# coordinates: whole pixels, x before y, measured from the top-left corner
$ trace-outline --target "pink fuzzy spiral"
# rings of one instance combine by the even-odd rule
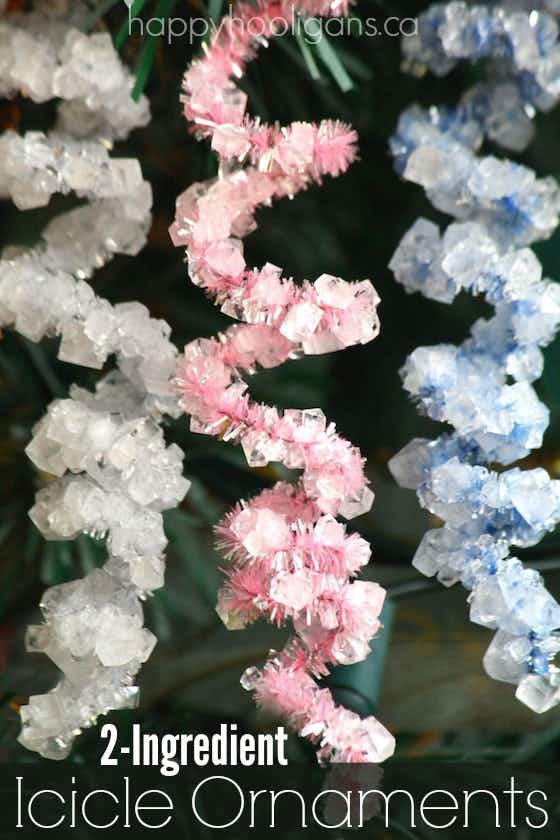
[[[188,68],[183,83],[185,115],[198,139],[209,138],[221,164],[217,179],[192,185],[178,200],[171,234],[174,244],[186,246],[190,277],[213,297],[223,312],[246,323],[233,326],[213,340],[200,339],[188,344],[179,365],[177,380],[182,408],[191,415],[191,430],[240,443],[251,466],[258,467],[275,460],[303,473],[295,485],[283,483],[236,507],[218,527],[221,548],[227,560],[226,581],[219,595],[218,612],[229,629],[240,629],[261,616],[280,625],[290,618],[295,634],[281,654],[272,653],[262,669],[250,668],[241,682],[254,691],[259,704],[285,719],[300,735],[319,745],[319,760],[383,762],[394,750],[394,737],[373,717],[364,719],[335,703],[328,689],[319,688],[314,678],[328,673],[327,663],[355,663],[368,656],[370,640],[377,631],[385,593],[377,583],[350,581],[370,559],[370,545],[356,534],[348,535],[335,516],[350,518],[368,510],[373,500],[359,451],[338,435],[319,410],[279,410],[252,402],[243,377],[306,353],[322,353],[373,340],[379,331],[377,294],[369,281],[350,283],[326,274],[299,285],[272,264],[251,270],[244,260],[242,238],[255,228],[254,215],[257,208],[346,170],[356,155],[356,134],[349,126],[328,120],[317,124],[267,125],[246,115],[247,97],[234,83],[261,45],[291,21],[294,14],[345,14],[347,2],[263,0],[256,5],[237,4],[231,17],[224,18],[203,57]]]

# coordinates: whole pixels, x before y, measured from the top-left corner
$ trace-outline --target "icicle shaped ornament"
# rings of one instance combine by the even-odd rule
[[[143,625],[142,599],[163,584],[165,545],[162,511],[179,503],[189,487],[182,473],[183,454],[177,446],[166,446],[160,424],[164,413],[178,415],[172,384],[177,354],[167,324],[150,318],[147,309],[139,303],[112,304],[96,295],[86,280],[116,253],[135,255],[143,247],[150,222],[151,190],[136,159],[112,158],[107,148],[149,120],[148,101],[132,102],[132,78],[120,62],[108,34],[84,35],[78,28],[81,4],[74,4],[69,18],[50,11],[0,17],[0,93],[6,97],[19,93],[39,103],[59,98],[56,126],[50,133],[6,131],[0,139],[0,193],[24,210],[47,205],[54,193],[74,193],[88,202],[50,221],[37,245],[25,250],[6,249],[0,261],[0,324],[35,342],[47,336],[60,336],[59,359],[99,370],[113,354],[117,368],[100,380],[94,393],[74,386],[68,398],[55,400],[35,429],[26,452],[40,471],[52,477],[38,493],[30,517],[47,540],[73,539],[83,533],[107,538],[108,560],[104,568],[94,570],[81,580],[49,588],[40,602],[45,623],[28,629],[27,650],[46,654],[63,674],[53,691],[33,697],[21,710],[23,726],[19,742],[47,758],[66,758],[77,733],[110,710],[133,706],[139,701],[135,675],[154,647],[155,638]]]
[[[255,226],[254,211],[282,197],[291,196],[324,177],[341,175],[355,157],[356,132],[340,122],[325,120],[318,125],[300,122],[282,128],[247,117],[247,96],[234,84],[261,44],[273,37],[280,20],[289,24],[292,13],[320,15],[346,13],[346,4],[319,0],[296,2],[263,0],[258,5],[236,4],[233,19],[225,18],[203,56],[187,69],[183,85],[184,113],[196,137],[209,140],[221,163],[218,179],[191,186],[177,201],[176,219],[170,231],[175,245],[185,247],[191,281],[205,289],[225,313],[241,321],[213,340],[201,339],[188,344],[178,366],[177,381],[183,410],[191,416],[191,430],[241,444],[250,466],[261,467],[275,461],[303,472],[296,484],[280,483],[235,508],[218,527],[220,548],[227,561],[226,581],[219,595],[218,612],[229,629],[240,629],[261,616],[281,626],[290,620],[295,633],[281,653],[272,652],[264,667],[246,670],[241,683],[255,694],[258,703],[283,719],[297,732],[317,744],[319,760],[342,762],[381,762],[394,751],[394,738],[373,716],[365,719],[335,704],[329,690],[318,686],[314,678],[328,673],[328,664],[359,662],[370,653],[369,642],[377,631],[385,593],[376,583],[351,581],[369,560],[371,547],[357,534],[348,535],[336,516],[351,518],[367,511],[373,501],[359,452],[339,436],[320,410],[285,410],[257,404],[250,400],[243,377],[306,353],[324,353],[373,340],[378,333],[377,294],[369,281],[351,283],[327,274],[298,285],[273,264],[249,269],[244,258],[242,240]],[[259,19],[260,39],[251,38],[247,19]]]
[[[489,60],[489,77],[467,92],[455,108],[413,106],[403,113],[391,146],[398,174],[423,187],[435,207],[457,219],[442,233],[434,223],[420,218],[401,241],[389,267],[406,290],[449,304],[462,289],[483,297],[496,310],[493,318],[477,320],[464,344],[418,348],[409,356],[401,372],[404,386],[427,416],[455,429],[433,441],[417,439],[409,443],[389,464],[399,484],[416,490],[421,505],[444,521],[443,527],[426,532],[413,561],[417,569],[449,586],[459,581],[470,591],[470,620],[497,631],[483,661],[489,676],[516,685],[516,697],[536,712],[545,712],[560,701],[560,670],[552,661],[560,648],[560,606],[547,590],[540,575],[509,555],[510,546],[533,546],[560,522],[560,481],[551,480],[544,468],[525,470],[510,465],[541,446],[550,412],[539,400],[532,384],[542,374],[542,348],[552,341],[560,325],[560,286],[542,277],[542,268],[530,244],[550,237],[559,223],[560,191],[555,178],[538,178],[532,170],[506,159],[477,154],[486,136],[510,151],[522,151],[533,137],[533,114],[553,108],[560,98],[560,47],[557,22],[543,10],[510,10],[508,5],[478,5],[456,2],[434,5],[420,17],[418,36],[403,41],[405,65],[445,76],[460,60]],[[495,462],[509,468],[499,472],[487,466]]]

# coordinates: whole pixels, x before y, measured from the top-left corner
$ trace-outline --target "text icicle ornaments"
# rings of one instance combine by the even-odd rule
[[[177,371],[183,409],[191,416],[191,430],[241,444],[250,465],[259,468],[274,460],[303,473],[294,485],[281,483],[233,509],[218,529],[221,548],[227,560],[226,581],[219,596],[218,612],[229,628],[240,629],[261,616],[280,625],[290,619],[296,632],[281,654],[273,652],[263,668],[246,670],[241,683],[255,693],[258,703],[283,717],[299,734],[318,744],[320,760],[383,762],[394,750],[394,737],[373,717],[363,718],[335,704],[329,690],[317,686],[314,677],[326,674],[328,663],[356,663],[370,654],[369,641],[377,630],[385,591],[375,583],[350,581],[369,560],[370,546],[356,534],[348,535],[335,516],[351,518],[368,510],[374,498],[364,474],[361,453],[337,435],[320,410],[278,410],[251,402],[243,377],[306,353],[323,353],[372,340],[378,333],[377,294],[368,281],[351,284],[327,274],[298,286],[275,265],[249,270],[243,255],[242,238],[255,228],[255,210],[344,171],[355,156],[355,131],[340,122],[296,123],[284,128],[247,117],[247,96],[233,83],[280,23],[290,21],[292,13],[323,15],[346,13],[346,3],[327,0],[263,0],[255,5],[238,3],[231,18],[224,19],[202,58],[188,68],[183,85],[185,115],[197,137],[209,139],[221,162],[217,179],[191,186],[177,201],[176,220],[170,231],[175,245],[186,247],[190,277],[213,297],[224,313],[243,321],[213,340],[201,339],[188,344]],[[260,38],[251,36],[258,18]]]
[[[459,581],[470,591],[470,620],[497,631],[483,660],[488,675],[517,685],[516,697],[538,713],[560,702],[560,670],[551,662],[560,647],[560,606],[547,591],[540,575],[509,555],[510,545],[532,546],[560,522],[560,481],[552,481],[544,469],[523,470],[515,467],[498,472],[485,465],[499,462],[506,467],[539,447],[550,416],[531,384],[542,372],[542,348],[552,340],[560,324],[560,286],[542,279],[542,268],[529,244],[549,237],[559,224],[560,192],[555,178],[537,178],[534,171],[510,161],[477,154],[485,137],[514,152],[524,149],[534,133],[531,118],[537,110],[549,111],[560,98],[560,48],[557,23],[549,14],[535,10],[515,11],[506,4],[483,6],[457,2],[433,6],[420,17],[418,37],[403,39],[405,64],[414,71],[429,69],[440,76],[449,72],[459,60],[489,60],[488,78],[465,94],[456,108],[407,109],[390,144],[398,174],[422,186],[436,208],[456,218],[442,236],[436,224],[420,218],[400,243],[390,267],[408,292],[419,291],[429,298],[448,303],[463,289],[482,296],[496,310],[493,318],[477,320],[464,344],[416,348],[401,371],[404,385],[425,415],[455,428],[434,441],[415,439],[389,463],[400,485],[415,489],[422,505],[444,521],[444,526],[426,533],[414,557],[414,566],[428,576],[436,575],[447,586]]]

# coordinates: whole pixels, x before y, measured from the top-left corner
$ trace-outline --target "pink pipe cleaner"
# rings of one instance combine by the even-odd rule
[[[350,581],[370,559],[370,545],[356,534],[349,535],[335,517],[352,518],[369,509],[373,500],[359,451],[337,435],[320,410],[279,410],[252,402],[242,377],[306,353],[323,353],[372,340],[379,333],[378,296],[369,280],[352,284],[324,273],[313,283],[296,284],[271,263],[254,270],[246,266],[241,239],[255,228],[254,214],[257,208],[345,171],[356,155],[356,133],[344,123],[326,120],[317,125],[299,122],[284,128],[247,117],[247,97],[231,80],[242,76],[248,60],[295,14],[346,14],[348,3],[325,0],[262,0],[257,5],[237,4],[232,17],[225,18],[202,58],[188,67],[183,84],[184,113],[198,139],[208,138],[219,157],[220,171],[217,179],[192,185],[178,200],[171,236],[175,245],[186,247],[190,278],[208,292],[225,313],[241,321],[213,340],[201,339],[189,343],[180,362],[177,379],[182,408],[191,415],[191,430],[240,443],[251,467],[262,467],[273,460],[304,472],[295,485],[283,483],[236,507],[217,528],[221,548],[228,563],[217,609],[227,627],[238,630],[262,616],[279,625],[291,619],[295,633],[281,654],[273,652],[262,669],[249,668],[241,683],[256,694],[257,703],[285,719],[300,735],[318,744],[318,759],[345,762],[383,761],[394,752],[394,738],[373,716],[364,719],[335,703],[329,690],[320,688],[314,678],[328,673],[327,663],[354,664],[369,655],[369,642],[378,629],[385,592],[377,583]]]

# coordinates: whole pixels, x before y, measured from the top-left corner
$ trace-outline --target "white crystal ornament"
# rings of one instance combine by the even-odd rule
[[[55,194],[75,194],[83,204],[50,220],[35,247],[5,250],[0,261],[0,327],[14,329],[32,341],[59,335],[59,359],[99,370],[113,357],[116,368],[99,380],[93,393],[73,386],[67,399],[55,400],[35,428],[26,452],[38,469],[52,477],[38,493],[30,517],[47,540],[72,539],[83,533],[105,539],[108,557],[104,568],[92,571],[84,579],[48,589],[40,603],[45,623],[28,631],[27,649],[46,654],[63,673],[56,687],[46,695],[34,696],[22,710],[21,744],[52,759],[68,756],[75,736],[103,713],[137,705],[136,674],[155,646],[155,637],[143,627],[142,599],[163,585],[165,540],[162,512],[178,504],[190,486],[182,474],[183,453],[176,445],[166,446],[161,425],[163,414],[179,415],[172,384],[177,353],[167,323],[153,319],[140,303],[112,304],[96,295],[86,280],[116,254],[136,255],[144,245],[151,220],[152,194],[136,159],[111,157],[112,144],[149,121],[148,100],[132,100],[133,77],[120,60],[107,33],[84,34],[80,29],[88,10],[85,4],[40,4],[41,10],[27,14],[11,14],[0,19],[0,96],[23,95],[38,103],[58,99],[56,122],[52,132],[5,132],[0,139],[0,197],[11,199],[20,210],[45,206]]]

